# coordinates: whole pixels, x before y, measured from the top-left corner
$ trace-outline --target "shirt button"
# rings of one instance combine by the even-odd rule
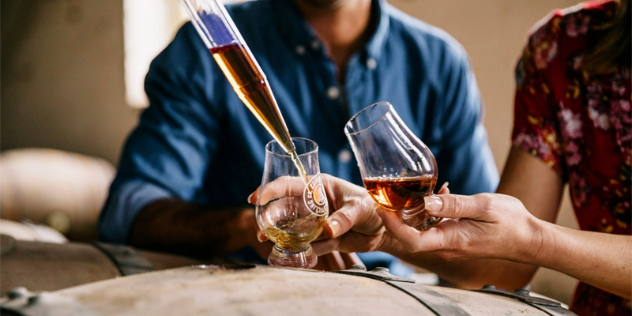
[[[374,70],[377,66],[377,61],[374,59],[373,58],[369,58],[367,61],[366,65],[370,70]]]
[[[305,47],[303,45],[300,45],[296,46],[295,52],[299,55],[303,55],[305,52]]]
[[[318,40],[316,39],[312,41],[310,45],[311,45],[311,48],[315,50],[318,49],[320,44]]]
[[[332,86],[328,88],[326,94],[327,92],[327,97],[332,100],[336,99],[339,97],[340,93],[339,89],[337,87],[333,86]]]
[[[338,158],[341,163],[348,163],[351,159],[351,153],[348,149],[344,149],[339,152]]]

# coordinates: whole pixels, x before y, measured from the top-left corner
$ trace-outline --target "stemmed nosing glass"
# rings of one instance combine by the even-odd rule
[[[442,219],[431,215],[425,211],[424,197],[433,193],[437,181],[438,173],[436,161],[432,153],[426,145],[410,131],[395,111],[392,105],[387,102],[379,102],[365,108],[353,116],[347,123],[344,130],[358,163],[365,187],[372,198],[382,207],[392,211],[401,211],[401,218],[404,223],[419,230],[428,230]]]
[[[302,177],[292,159],[276,141],[269,142],[266,146],[264,172],[256,203],[256,219],[259,227],[266,237],[276,244],[268,258],[268,264],[275,266],[306,268],[313,268],[317,262],[317,257],[310,244],[315,239],[321,234],[329,212],[327,199],[320,173],[318,158],[318,146],[314,141],[304,138],[291,138],[296,148],[297,156],[304,167],[307,178]]]

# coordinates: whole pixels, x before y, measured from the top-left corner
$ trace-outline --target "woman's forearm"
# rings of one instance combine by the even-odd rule
[[[499,259],[475,259],[453,260],[446,260],[439,257],[430,252],[423,253],[398,255],[403,260],[424,268],[437,274],[440,278],[449,282],[460,288],[471,289],[479,289],[486,285],[493,285],[501,289],[512,291],[528,285],[537,268],[536,266]]]
[[[531,263],[559,271],[589,284],[625,298],[631,299],[632,277],[632,236],[626,235],[617,235],[585,231],[580,231],[559,226],[543,221],[543,238],[542,247]]]
[[[534,257],[510,258],[517,261],[497,259],[475,259],[446,261],[430,252],[420,253],[414,253],[398,251],[394,254],[409,262],[416,264],[436,273],[442,278],[460,287],[467,288],[479,288],[486,284],[491,284],[507,290],[512,290],[523,287],[529,283],[538,266],[549,268],[563,273],[589,284],[630,300],[632,284],[632,236],[607,234],[574,230],[542,221],[543,228],[542,241],[541,245],[531,244],[530,248],[541,247]]]

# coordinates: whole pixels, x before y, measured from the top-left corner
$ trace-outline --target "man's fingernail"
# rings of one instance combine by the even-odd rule
[[[255,204],[252,202],[251,203],[251,199],[254,193],[254,192],[250,194],[247,199],[247,202],[251,204]]]
[[[328,225],[331,231],[332,237],[337,237],[337,234],[340,230],[340,224],[338,221],[334,220],[330,220],[328,223]]]
[[[440,211],[443,205],[442,199],[439,197],[435,195],[431,195],[429,196],[425,196],[424,199],[425,205],[425,209],[432,212],[436,212]]]
[[[440,190],[443,189],[447,188],[449,184],[449,182],[445,182],[441,187]]]
[[[265,235],[261,232],[257,233],[257,240],[260,242],[264,242],[266,239]]]

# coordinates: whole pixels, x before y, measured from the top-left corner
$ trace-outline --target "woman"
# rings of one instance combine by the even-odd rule
[[[461,287],[478,288],[487,283],[511,290],[528,285],[538,266],[551,268],[581,280],[570,308],[580,315],[630,315],[632,257],[630,171],[632,150],[630,144],[630,10],[628,0],[600,2],[587,2],[566,10],[556,11],[534,29],[516,71],[517,84],[513,144],[497,192],[503,194],[484,194],[465,196],[443,194],[426,197],[426,210],[432,214],[447,219],[428,231],[419,232],[403,224],[397,214],[377,208],[364,189],[339,179],[324,177],[332,206],[337,210],[329,218],[327,231],[331,238],[312,244],[319,254],[337,250],[342,252],[385,251],[435,272],[445,279]],[[568,181],[574,208],[582,231],[577,231],[552,224],[557,216],[564,186]],[[438,193],[449,193],[446,188]]]

